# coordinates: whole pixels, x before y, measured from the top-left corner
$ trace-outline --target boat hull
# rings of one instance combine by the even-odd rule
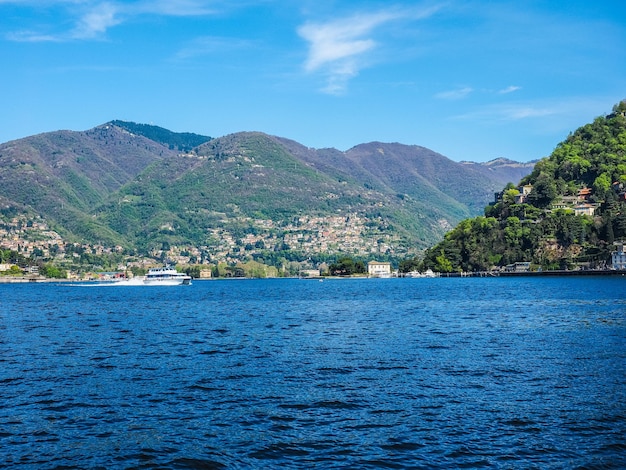
[[[172,279],[143,279],[143,285],[154,286],[166,286],[187,285],[191,284],[191,278],[174,278]]]

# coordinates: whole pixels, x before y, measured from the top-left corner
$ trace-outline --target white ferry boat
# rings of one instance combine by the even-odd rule
[[[167,266],[163,267],[157,268],[151,268],[143,279],[143,284],[148,285],[187,285],[191,284],[191,277],[185,274],[177,272],[174,268]]]

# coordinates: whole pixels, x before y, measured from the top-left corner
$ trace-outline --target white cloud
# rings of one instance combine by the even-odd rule
[[[417,19],[432,14],[436,9],[418,11],[403,11],[396,9],[392,9],[375,13],[359,14],[327,22],[309,22],[299,27],[297,31],[300,36],[308,42],[309,46],[304,68],[307,73],[319,72],[326,75],[327,84],[321,91],[331,94],[339,94],[345,91],[348,81],[359,73],[359,71],[368,65],[368,59],[367,54],[377,47],[378,43],[371,37],[376,29],[388,23],[401,19]]]
[[[440,99],[451,100],[457,100],[462,99],[466,97],[474,91],[472,87],[464,87],[456,89],[442,92],[436,94],[435,97]]]
[[[457,119],[479,120],[492,122],[505,121],[514,121],[541,118],[558,115],[562,115],[572,108],[564,103],[553,102],[539,103],[519,103],[514,103],[487,105],[464,114],[456,116]]]
[[[109,28],[122,22],[119,15],[120,13],[118,6],[109,2],[105,2],[95,6],[83,15],[78,22],[78,24],[71,36],[78,39],[87,39],[96,37],[106,32]]]
[[[298,34],[309,43],[309,51],[305,66],[306,72],[323,71],[327,76],[327,84],[322,91],[329,94],[341,94],[345,89],[349,80],[356,75],[363,64],[359,56],[375,47],[375,40],[363,37],[369,33],[377,26],[391,19],[386,14],[375,14],[373,15],[360,15],[345,19],[322,24],[316,23],[308,23],[298,28]]]
[[[298,30],[299,35],[309,42],[309,54],[304,68],[310,72],[326,65],[353,58],[373,48],[376,44],[372,39],[362,38],[377,26],[393,18],[389,15],[384,13],[368,15],[360,15],[345,19],[323,24],[308,23],[302,26]]]
[[[468,86],[445,91],[435,94],[434,97],[438,99],[451,100],[460,100],[465,98],[471,94],[476,92],[476,93],[492,95],[494,94],[503,95],[512,93],[521,89],[521,87],[512,85],[502,89],[496,91],[492,89],[482,89],[476,90],[473,88]]]
[[[216,13],[210,6],[217,2],[209,0],[143,0],[134,2],[112,1],[77,0],[0,0],[0,3],[17,3],[34,7],[62,8],[64,14],[76,25],[70,30],[53,33],[31,31],[27,30],[11,32],[6,35],[7,39],[20,42],[65,41],[74,40],[95,39],[103,36],[109,29],[122,23],[133,17],[140,15],[175,16],[201,16]]]
[[[522,88],[519,86],[515,86],[511,85],[511,86],[505,88],[498,91],[498,94],[508,94],[519,90]]]
[[[6,38],[11,41],[18,42],[57,42],[61,40],[61,38],[53,35],[43,34],[27,30],[22,31],[14,32],[7,33]]]

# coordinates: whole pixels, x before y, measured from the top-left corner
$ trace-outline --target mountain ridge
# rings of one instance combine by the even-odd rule
[[[426,247],[439,239],[456,222],[476,213],[508,179],[505,172],[494,176],[477,170],[476,164],[458,163],[429,149],[397,143],[371,142],[357,145],[345,152],[334,149],[313,149],[286,138],[253,131],[239,132],[216,138],[187,133],[175,133],[159,127],[119,121],[111,121],[85,131],[55,131],[0,144],[0,182],[6,190],[3,195],[3,205],[29,209],[45,218],[68,239],[126,246],[133,249],[150,250],[167,245],[204,246],[209,251],[216,228],[235,238],[260,229],[254,225],[263,220],[289,225],[294,218],[331,217],[340,214],[363,221],[362,234],[383,253],[398,255]],[[520,163],[528,175],[533,165]],[[490,164],[500,167],[512,164],[508,162]],[[189,149],[190,142],[203,142]],[[145,135],[160,137],[157,142]]]

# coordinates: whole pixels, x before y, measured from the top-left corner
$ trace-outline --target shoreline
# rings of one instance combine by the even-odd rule
[[[626,270],[552,270],[546,271],[494,272],[480,272],[458,273],[440,273],[438,277],[533,277],[552,276],[552,277],[561,276],[622,276],[626,275]]]
[[[504,272],[488,272],[438,273],[432,278],[473,278],[477,277],[486,278],[511,277],[556,277],[560,276],[564,277],[579,276],[626,276],[626,270],[578,270],[574,271],[562,270],[555,270],[551,271]],[[44,283],[104,283],[110,281],[92,280],[64,279],[47,278],[40,276],[36,277],[30,276],[20,276],[16,277],[6,276],[0,276],[0,284]],[[322,281],[326,279],[330,280],[337,279],[379,279],[376,277],[354,276],[330,276],[326,277],[320,276],[299,279],[303,280],[315,280]],[[234,278],[200,278],[191,280],[192,282],[201,281],[214,281],[234,279]],[[236,278],[243,280],[252,280],[257,278]],[[398,278],[414,279],[404,276],[398,276]],[[284,278],[274,278],[277,279],[286,279]],[[290,279],[298,279],[293,277]]]

